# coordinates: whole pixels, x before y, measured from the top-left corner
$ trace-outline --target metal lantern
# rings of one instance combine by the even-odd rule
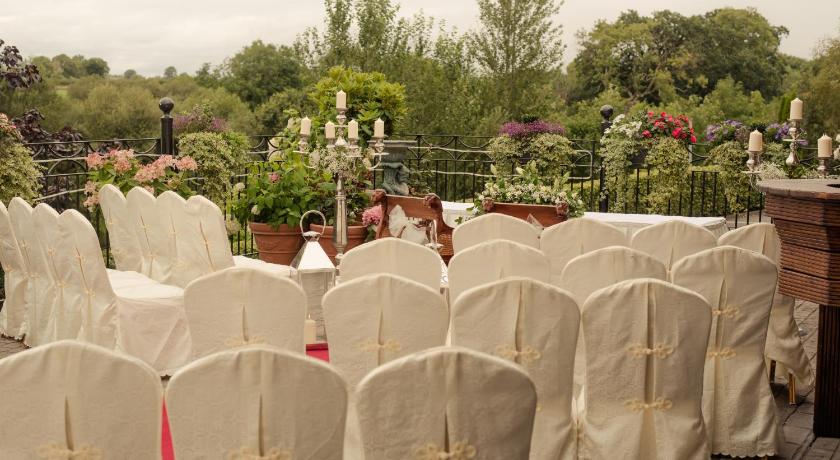
[[[316,214],[320,216],[326,228],[326,219],[323,213],[316,210],[309,210],[303,214],[300,220],[300,226],[305,242],[292,261],[291,266],[301,275],[322,275],[325,279],[325,285],[328,290],[334,283],[336,268],[326,253],[320,245],[319,240],[322,234],[316,231],[304,231],[304,224],[306,217],[311,214]]]

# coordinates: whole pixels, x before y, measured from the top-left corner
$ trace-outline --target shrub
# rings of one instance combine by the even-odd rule
[[[31,201],[39,195],[42,172],[40,166],[33,160],[31,151],[23,145],[20,133],[5,114],[0,113],[0,201],[6,203],[16,196]]]
[[[197,175],[203,179],[201,189],[201,193],[221,206],[230,192],[233,177],[244,172],[249,159],[247,138],[242,134],[230,132],[221,133],[207,132],[198,132],[184,135],[179,138],[178,145],[180,156],[191,156],[198,163]]]
[[[506,134],[494,138],[488,145],[489,156],[503,173],[509,173],[527,161],[533,161],[539,173],[553,177],[561,175],[568,168],[575,151],[570,141],[560,134],[548,132],[521,137],[516,137]]]

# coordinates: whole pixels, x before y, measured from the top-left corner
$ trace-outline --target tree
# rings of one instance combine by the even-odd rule
[[[169,79],[176,77],[178,75],[177,72],[176,68],[173,66],[168,66],[164,71],[163,76],[164,78]]]
[[[302,68],[292,48],[285,46],[277,46],[257,40],[226,61],[221,70],[222,83],[227,89],[236,94],[253,108],[266,101],[272,94],[282,91],[287,88],[296,88],[302,86],[301,72]]]
[[[824,132],[831,134],[840,132],[840,36],[822,41],[818,48],[816,56],[812,64],[809,78],[805,79],[804,91],[802,97],[806,102],[806,116],[809,124],[818,136]]]
[[[108,75],[110,69],[107,63],[104,59],[96,57],[85,59],[83,66],[83,71],[85,75],[106,76]]]
[[[129,79],[137,77],[138,75],[135,69],[128,69],[124,72],[123,76],[124,78]]]
[[[158,132],[160,112],[157,106],[157,100],[151,92],[147,89],[136,86],[119,87],[111,82],[104,81],[92,89],[82,104],[83,110],[80,115],[79,121],[81,130],[90,139],[132,138],[153,136]]]
[[[494,79],[502,107],[513,117],[517,117],[531,108],[533,100],[529,100],[531,90],[545,82],[549,71],[559,66],[563,50],[561,39],[561,26],[554,24],[551,18],[561,5],[552,0],[478,0],[482,29],[472,35],[472,47],[479,65]]]
[[[4,41],[0,38],[0,80],[6,83],[4,85],[13,90],[27,88],[42,80],[37,67],[32,64],[25,64],[21,55],[17,47],[9,45],[4,45]]]

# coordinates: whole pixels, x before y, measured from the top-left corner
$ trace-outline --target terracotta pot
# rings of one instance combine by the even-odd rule
[[[276,229],[268,224],[263,223],[249,222],[249,227],[254,238],[256,244],[260,259],[266,262],[287,265],[289,265],[301,247],[303,242],[302,233],[298,226],[281,225]]]
[[[529,215],[533,216],[540,224],[546,227],[568,220],[568,214],[558,212],[557,207],[553,205],[520,204],[516,203],[493,203],[491,209],[484,209],[488,212],[493,212],[508,215],[525,220],[527,220]]]
[[[319,242],[324,250],[334,263],[337,252],[333,243],[334,226],[329,226],[325,227],[314,223],[310,225],[310,230],[323,233],[319,240]],[[348,242],[344,251],[345,253],[351,249],[364,243],[368,232],[366,226],[360,225],[348,225]]]

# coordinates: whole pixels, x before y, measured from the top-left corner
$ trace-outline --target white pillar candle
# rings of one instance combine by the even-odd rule
[[[317,339],[316,328],[316,322],[308,317],[305,321],[304,330],[304,336],[305,344],[311,344],[316,343]]]
[[[336,94],[336,108],[340,110],[341,109],[346,109],[347,107],[346,98],[346,94],[343,90],[339,90]]]
[[[803,120],[803,101],[798,98],[791,100],[789,120]]]
[[[287,129],[291,129],[294,127],[294,123],[295,121],[293,117],[290,117],[287,122]]]
[[[375,121],[374,126],[374,133],[373,137],[381,138],[384,137],[384,121],[379,118]]]
[[[300,132],[301,135],[305,135],[306,136],[310,135],[311,131],[311,121],[308,117],[304,117],[301,121]]]
[[[353,140],[357,140],[359,137],[359,126],[357,121],[355,120],[351,120],[348,124],[348,138]]]
[[[748,151],[753,152],[761,152],[763,149],[763,135],[757,130],[755,130],[750,133],[749,140]]]
[[[325,124],[325,137],[328,139],[335,139],[336,137],[336,129],[335,124],[330,121]]]
[[[832,156],[832,139],[828,136],[824,134],[823,136],[818,139],[818,158],[828,158]]]

